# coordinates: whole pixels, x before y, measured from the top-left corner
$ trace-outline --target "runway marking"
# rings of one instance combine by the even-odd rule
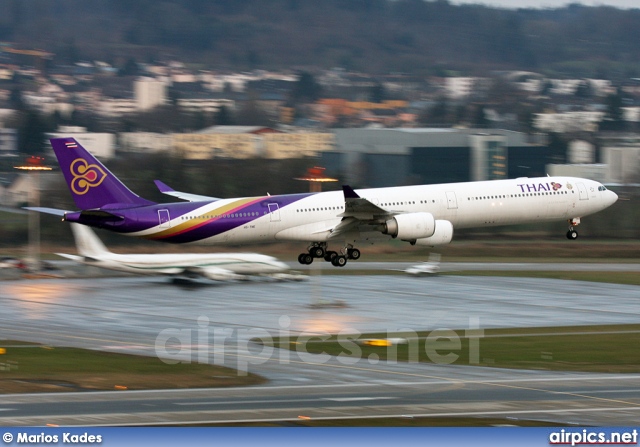
[[[398,399],[394,397],[346,397],[344,398],[322,398],[321,400],[329,401],[344,402],[366,401],[381,400],[387,400]]]
[[[640,330],[622,330],[620,331],[602,331],[600,332],[596,331],[574,332],[560,332],[538,333],[519,333],[497,334],[484,334],[481,338],[497,338],[520,337],[534,337],[576,335],[604,335],[633,334],[640,333]],[[477,336],[472,336],[462,335],[461,338],[477,338]]]
[[[629,389],[625,390],[610,390],[612,391],[602,390],[592,391],[588,390],[576,391],[574,392],[581,393],[601,394],[606,393],[636,393],[640,392],[640,389]]]
[[[242,404],[256,404],[267,403],[271,404],[276,403],[285,403],[306,402],[306,399],[292,399],[276,400],[271,399],[267,400],[262,400],[246,401],[242,400],[226,401],[219,401],[197,402],[175,402],[174,405],[183,406],[198,406],[219,405]]]
[[[621,411],[638,411],[640,407],[629,408],[625,407],[604,407],[600,408],[556,409],[506,410],[467,412],[419,413],[413,414],[405,412],[398,414],[366,415],[340,416],[310,416],[311,420],[341,420],[397,418],[416,418],[477,416],[506,415],[504,416],[535,414],[558,414],[610,412]],[[159,421],[155,420],[142,422],[144,426],[165,425],[172,422],[190,425],[201,424],[232,424],[256,422],[270,422],[299,421],[298,417],[291,418],[217,419],[191,419],[187,422],[181,421]],[[141,426],[141,420],[130,422],[124,422],[118,421],[117,426]],[[104,415],[99,419],[106,419],[111,416],[132,416],[128,413],[115,413],[108,415]],[[113,426],[113,423],[96,424],[92,422],[91,426]],[[82,427],[88,424],[64,424],[69,427]],[[148,415],[164,414],[155,412]],[[39,417],[30,417],[37,421]],[[37,425],[36,422],[30,425]],[[1,418],[0,422],[4,422]]]
[[[373,415],[337,416],[321,416],[317,417],[311,416],[311,420],[343,420],[366,419],[398,418],[441,417],[482,416],[513,415],[540,414],[538,413],[549,414],[578,413],[605,412],[636,410],[640,410],[640,407],[630,409],[626,407],[618,408],[605,408],[558,409],[534,410],[517,410],[489,411],[467,412],[426,413],[416,414],[407,413],[397,414]],[[233,424],[237,423],[256,422],[294,421],[298,418],[280,419],[268,418],[270,419],[249,419],[227,420],[210,420],[190,421],[191,424],[214,423],[228,423]],[[134,424],[124,424],[127,425],[136,425]]]
[[[589,408],[567,409],[549,409],[513,410],[508,410],[465,412],[430,413],[422,414],[411,414],[412,417],[434,417],[457,416],[493,415],[506,414],[523,414],[546,413],[560,414],[563,413],[574,413],[597,412],[640,410],[640,407],[631,408],[623,407],[618,407],[614,408],[608,407],[604,407],[600,408]],[[336,418],[328,417],[328,419],[338,419]]]
[[[389,375],[393,375],[413,377],[421,377],[434,379],[438,379],[449,382],[453,384],[471,384],[475,382],[462,379],[452,379],[431,375],[415,373],[391,371],[371,369],[349,365],[323,364],[319,363],[315,365],[320,367],[372,372],[384,373]],[[512,385],[507,385],[503,383],[486,383],[488,385],[499,388],[517,389],[552,394],[564,395],[583,398],[589,400],[604,402],[620,403],[634,407],[640,408],[640,403],[631,402],[615,399],[602,398],[564,391],[556,391],[529,387]],[[252,358],[264,360],[262,357],[239,354],[234,355],[246,358]],[[289,363],[294,364],[308,364],[304,362],[289,359]],[[266,359],[266,362],[275,361],[274,359]]]

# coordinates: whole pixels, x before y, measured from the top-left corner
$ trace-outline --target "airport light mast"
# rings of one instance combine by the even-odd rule
[[[31,178],[31,193],[29,198],[30,206],[35,207],[39,207],[40,203],[40,172],[45,171],[50,171],[53,169],[46,165],[43,157],[35,156],[29,156],[24,164],[19,166],[14,166],[14,169],[30,172]],[[29,243],[28,258],[35,271],[40,271],[40,213],[35,211],[29,211]]]
[[[310,192],[314,193],[321,192],[322,188],[322,183],[331,182],[337,182],[338,179],[327,177],[323,174],[326,168],[322,167],[316,166],[308,169],[306,173],[303,177],[295,178],[297,180],[306,181],[310,183]]]

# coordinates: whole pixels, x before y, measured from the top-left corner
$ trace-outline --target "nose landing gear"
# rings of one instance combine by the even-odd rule
[[[580,224],[580,218],[573,218],[568,221],[570,225],[569,228],[568,232],[566,234],[567,239],[572,240],[574,240],[578,238],[578,233],[574,228],[574,226],[576,226]]]

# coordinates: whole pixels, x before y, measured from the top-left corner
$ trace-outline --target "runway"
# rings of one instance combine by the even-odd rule
[[[253,338],[299,334],[354,333],[381,331],[550,326],[639,323],[640,287],[634,286],[525,278],[366,276],[318,275],[303,283],[255,282],[188,287],[173,286],[162,278],[101,278],[89,280],[60,279],[0,282],[0,337],[61,345],[153,355],[174,355],[182,361],[202,359],[263,375],[271,381],[265,386],[237,389],[144,392],[74,393],[59,395],[4,396],[0,408],[0,425],[33,425],[55,423],[67,425],[162,424],[197,422],[292,420],[301,415],[317,418],[438,415],[489,415],[597,425],[635,425],[640,411],[640,374],[617,375],[505,370],[481,367],[381,362],[370,358],[351,362],[264,348],[249,341]],[[160,352],[171,334],[189,334],[193,343],[176,353]],[[338,300],[346,303],[346,308],[312,307]]]
[[[504,372],[496,371],[494,380],[463,380],[455,378],[420,378],[415,376],[408,380],[397,377],[392,380],[373,380],[367,376],[352,384],[269,386],[245,388],[184,390],[180,391],[155,391],[3,396],[1,424],[6,426],[21,425],[147,425],[297,421],[301,416],[314,420],[364,418],[451,417],[490,417],[537,420],[585,425],[633,425],[640,414],[640,378],[628,376],[540,374],[517,378],[504,377]]]

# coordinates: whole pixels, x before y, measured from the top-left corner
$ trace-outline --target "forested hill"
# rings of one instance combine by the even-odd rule
[[[174,59],[232,70],[337,67],[373,73],[403,72],[422,75],[457,69],[461,74],[477,74],[496,69],[516,69],[540,71],[551,75],[614,77],[640,76],[640,9],[629,10],[571,5],[561,9],[539,10],[527,9],[507,10],[475,5],[455,6],[444,0],[51,0],[0,0],[0,40],[25,49],[40,48],[56,53],[55,63],[69,63],[84,60],[101,60],[118,65],[132,58],[140,62]]]

